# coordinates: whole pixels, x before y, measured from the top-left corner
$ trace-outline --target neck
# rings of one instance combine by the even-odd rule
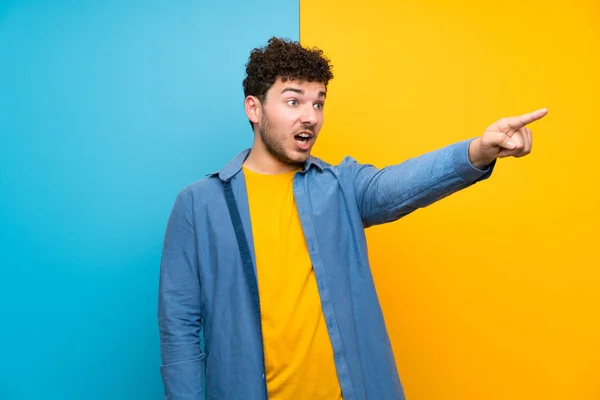
[[[251,150],[243,165],[248,169],[256,173],[272,175],[284,173],[298,168],[299,164],[293,164],[282,162],[275,157],[267,150],[266,146],[261,138],[259,133],[255,131],[252,149]]]
[[[271,175],[284,173],[298,168],[299,164],[290,164],[281,162],[275,158],[265,149],[261,149],[254,146],[251,150],[243,165],[248,169],[254,172],[262,174],[267,174]]]

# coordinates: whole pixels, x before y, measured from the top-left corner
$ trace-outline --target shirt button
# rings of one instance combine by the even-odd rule
[[[265,379],[265,374],[262,374],[262,378]]]

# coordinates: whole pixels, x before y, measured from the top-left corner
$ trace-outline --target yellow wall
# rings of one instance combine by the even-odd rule
[[[485,127],[499,118],[546,107],[551,111],[545,119],[533,124],[534,152],[524,159],[501,159],[492,178],[394,223],[367,230],[372,266],[403,384],[410,400],[578,399],[600,399],[600,261],[599,240],[600,170],[597,158],[600,151],[600,4],[599,0],[541,1],[472,2],[347,0],[337,1],[301,0],[301,43],[322,48],[332,60],[336,77],[330,85],[325,125],[314,153],[331,162],[339,162],[345,154],[382,167],[459,140],[479,135]]]

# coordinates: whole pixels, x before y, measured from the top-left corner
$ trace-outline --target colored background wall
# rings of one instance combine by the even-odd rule
[[[300,26],[302,43],[322,47],[333,60],[336,76],[329,89],[325,128],[314,153],[334,162],[347,154],[383,166],[480,133],[492,120],[546,106],[551,114],[534,126],[534,153],[525,159],[500,161],[493,178],[391,225],[368,230],[374,272],[403,382],[410,399],[600,399],[598,376],[600,346],[598,249],[600,170],[594,157],[600,141],[595,117],[600,86],[600,5],[590,0],[488,4],[473,2],[369,2],[321,2],[301,0]],[[164,2],[87,2],[8,0],[0,5],[0,399],[162,399],[155,304],[162,232],[175,195],[182,186],[214,170],[252,141],[242,109],[241,79],[248,51],[274,35],[298,38],[298,2]]]
[[[207,2],[203,1],[37,1],[0,1],[0,400],[162,399],[156,305],[160,254],[165,224],[177,192],[185,185],[222,166],[241,149],[250,146],[252,137],[243,109],[242,81],[245,63],[251,48],[264,44],[272,34],[298,39],[298,2],[276,0]]]
[[[496,119],[548,106],[548,117],[533,125],[534,149],[528,158],[500,160],[492,178],[393,224],[369,229],[370,257],[401,377],[410,400],[599,399],[600,323],[600,253],[598,245],[600,222],[600,170],[596,156],[600,143],[597,118],[600,62],[600,2],[589,0],[474,2],[349,0],[342,3],[301,0],[301,39],[304,45],[319,45],[333,61],[335,77],[330,86],[325,125],[314,153],[335,163],[347,154],[382,167],[459,140],[478,135]]]

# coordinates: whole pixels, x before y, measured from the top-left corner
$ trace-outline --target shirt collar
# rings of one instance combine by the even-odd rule
[[[219,171],[206,175],[209,176],[218,176],[222,181],[226,181],[230,179],[234,176],[240,171],[245,160],[248,156],[250,152],[251,148],[247,148],[241,152],[236,156]],[[305,163],[303,170],[303,173],[309,170],[313,166],[317,167],[322,172],[324,165],[323,161],[317,158],[310,155]]]

